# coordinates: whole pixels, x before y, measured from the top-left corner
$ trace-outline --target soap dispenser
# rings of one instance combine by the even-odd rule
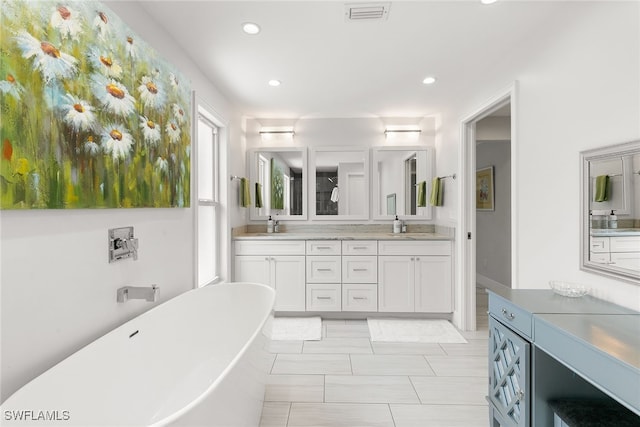
[[[274,231],[274,222],[271,216],[269,216],[267,222],[267,233],[273,233]]]
[[[401,222],[396,214],[395,219],[393,222],[393,233],[396,234],[401,232]]]
[[[608,219],[608,228],[612,229],[616,229],[618,226],[618,222],[617,217],[614,212],[612,209]]]

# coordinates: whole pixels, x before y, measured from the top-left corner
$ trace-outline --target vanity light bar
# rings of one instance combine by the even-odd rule
[[[263,130],[259,131],[259,134],[263,135],[264,134],[288,134],[293,135],[296,133],[292,130],[280,130],[262,131]]]
[[[386,134],[391,133],[421,133],[421,130],[419,129],[387,129],[383,132]]]

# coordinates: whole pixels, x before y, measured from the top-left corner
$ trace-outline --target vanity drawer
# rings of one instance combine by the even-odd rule
[[[611,262],[611,257],[609,252],[604,253],[600,253],[592,252],[590,254],[589,261],[597,263],[607,264]]]
[[[377,241],[359,241],[355,240],[351,241],[342,241],[342,251],[343,255],[377,255]]]
[[[341,284],[307,284],[306,289],[306,311],[341,311],[342,306],[341,301]]]
[[[611,253],[618,252],[640,252],[640,236],[622,236],[618,237],[611,237],[609,243],[609,248]]]
[[[411,256],[420,255],[440,255],[451,256],[451,243],[448,241],[406,241],[380,240],[378,243],[378,255],[407,255]]]
[[[342,283],[377,283],[377,256],[342,256]]]
[[[364,311],[373,312],[377,311],[377,284],[342,284],[342,311]]]
[[[341,255],[341,241],[334,240],[326,241],[321,240],[319,241],[306,241],[306,251],[307,255]]]
[[[305,240],[278,241],[256,240],[237,240],[235,243],[235,255],[305,255]]]
[[[609,238],[607,237],[591,237],[590,240],[590,251],[593,252],[600,253],[605,252],[609,252]]]
[[[493,293],[489,293],[489,313],[491,316],[516,332],[522,334],[530,340],[533,337],[532,330],[533,315],[510,302]]]
[[[306,279],[307,283],[341,283],[341,256],[306,256]]]

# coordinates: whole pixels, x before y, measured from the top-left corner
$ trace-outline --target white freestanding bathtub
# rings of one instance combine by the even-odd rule
[[[75,353],[21,388],[1,405],[0,425],[5,426],[129,426],[258,426],[262,407],[266,377],[270,364],[267,349],[273,316],[274,291],[265,285],[247,283],[230,283],[209,286],[184,293],[124,324]]]

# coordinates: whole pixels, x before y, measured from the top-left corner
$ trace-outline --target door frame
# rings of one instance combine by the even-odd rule
[[[500,92],[464,118],[461,122],[461,140],[459,161],[460,183],[458,221],[460,231],[459,235],[458,256],[457,273],[460,278],[461,289],[460,324],[462,330],[476,331],[476,245],[475,241],[476,231],[476,185],[475,181],[476,161],[476,123],[507,104],[511,105],[510,133],[511,137],[511,283],[514,288],[518,277],[517,200],[516,194],[517,182],[517,90],[518,84],[517,80],[511,85]]]

